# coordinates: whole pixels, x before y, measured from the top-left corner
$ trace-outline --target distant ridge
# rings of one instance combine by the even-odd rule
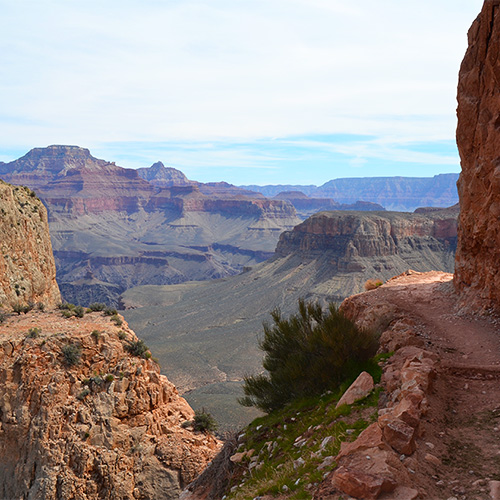
[[[331,180],[319,187],[311,185],[268,185],[264,186],[252,185],[239,186],[242,188],[257,191],[268,197],[277,196],[280,192],[299,191],[312,198],[331,198],[341,204],[351,204],[360,200],[380,204],[388,210],[403,211],[414,211],[417,207],[427,206],[446,207],[454,205],[458,202],[458,195],[456,184],[459,174],[454,172],[447,174],[439,174],[432,177],[404,177],[400,176],[388,177],[342,178]]]

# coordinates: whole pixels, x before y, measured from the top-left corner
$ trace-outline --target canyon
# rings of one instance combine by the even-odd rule
[[[45,207],[30,189],[13,186],[0,182],[0,199],[2,243],[0,294],[2,298],[0,313],[0,498],[79,499],[177,499],[182,489],[200,473],[221,446],[212,435],[193,430],[194,412],[170,381],[160,373],[159,364],[152,359],[149,350],[119,316],[96,311],[57,309],[60,297],[55,277],[55,264],[51,248]]]
[[[330,198],[341,204],[353,204],[360,200],[382,205],[386,210],[411,212],[420,207],[434,206],[443,208],[455,205],[458,201],[458,196],[456,185],[458,174],[453,173],[449,174],[440,174],[431,178],[419,177],[401,177],[343,178],[331,180],[320,186],[308,185],[273,185],[263,186],[251,185],[239,186],[245,189],[256,191],[268,197],[275,197],[281,192],[299,192],[313,199],[321,199]]]
[[[0,177],[11,183],[26,185],[34,190],[47,207],[53,248],[56,261],[58,282],[63,296],[67,301],[87,305],[92,302],[103,302],[116,306],[120,293],[131,287],[144,284],[171,284],[194,280],[214,279],[238,273],[246,266],[262,262],[272,254],[280,233],[300,222],[292,205],[284,200],[269,200],[256,193],[250,193],[225,183],[204,184],[188,181],[182,173],[159,164],[140,171],[122,168],[112,163],[94,158],[87,149],[71,146],[52,146],[34,149],[23,157],[10,163],[0,165]]]
[[[386,212],[322,212],[311,217],[293,229],[281,234],[274,257],[239,275],[214,281],[162,286],[147,285],[129,289],[121,297],[122,312],[134,330],[152,347],[165,372],[194,407],[207,407],[223,424],[233,427],[242,426],[257,414],[237,405],[240,394],[240,383],[244,375],[260,370],[262,352],[257,347],[257,339],[262,331],[262,323],[269,320],[271,311],[278,307],[285,315],[294,312],[299,298],[316,301],[324,305],[331,301],[339,303],[347,296],[361,292],[368,278],[384,281],[411,268],[418,271],[442,270],[453,272],[458,208],[441,210],[426,210],[413,214]]]

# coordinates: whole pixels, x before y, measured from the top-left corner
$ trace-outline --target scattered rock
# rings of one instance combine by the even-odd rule
[[[343,395],[336,405],[336,409],[337,408],[344,404],[348,405],[352,404],[356,401],[365,397],[373,390],[374,384],[372,376],[366,372],[362,372],[358,377],[351,385]]]

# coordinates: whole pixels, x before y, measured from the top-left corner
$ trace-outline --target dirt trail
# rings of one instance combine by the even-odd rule
[[[439,355],[441,362],[433,394],[429,397],[430,409],[421,426],[421,439],[417,451],[412,457],[404,458],[406,464],[414,471],[415,483],[426,491],[434,491],[432,498],[483,499],[500,498],[490,493],[490,488],[495,485],[494,481],[500,481],[500,319],[493,317],[481,317],[460,313],[451,280],[453,275],[441,273],[420,274],[396,279],[377,291],[379,297],[397,306],[400,311],[415,321],[417,335],[425,342],[425,348]]]

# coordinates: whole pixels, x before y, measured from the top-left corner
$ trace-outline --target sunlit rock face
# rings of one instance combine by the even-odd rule
[[[500,309],[500,100],[500,0],[486,0],[480,14],[471,27],[468,34],[469,46],[460,70],[458,89],[458,115],[457,142],[461,159],[462,171],[458,183],[461,212],[459,221],[458,246],[456,255],[455,286],[468,304],[488,308]]]

